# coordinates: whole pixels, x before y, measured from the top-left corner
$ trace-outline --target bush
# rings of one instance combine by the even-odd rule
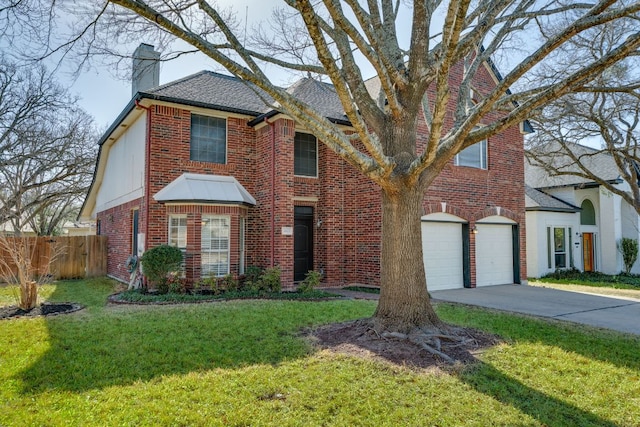
[[[263,270],[257,266],[248,266],[245,271],[244,278],[240,284],[239,287],[240,290],[251,290],[259,288],[259,282],[260,278],[263,274]]]
[[[230,273],[220,278],[218,278],[217,285],[218,290],[222,292],[230,292],[238,290],[238,280]]]
[[[322,276],[322,274],[316,271],[312,270],[306,274],[305,278],[298,287],[298,291],[302,293],[308,293],[313,291],[320,283]]]
[[[277,265],[276,267],[267,268],[264,273],[260,279],[262,290],[269,292],[281,292],[281,273],[280,269]]]
[[[638,242],[636,239],[628,238],[622,238],[619,246],[623,256],[623,262],[625,266],[625,270],[626,274],[630,274],[632,268],[638,257]]]
[[[176,247],[167,245],[160,245],[146,251],[140,259],[143,273],[150,283],[155,285],[160,293],[167,293],[169,290],[169,274],[178,271],[183,260],[183,255],[180,249]]]

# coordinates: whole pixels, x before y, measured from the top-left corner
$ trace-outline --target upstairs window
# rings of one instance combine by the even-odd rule
[[[296,133],[294,139],[294,175],[310,177],[317,177],[317,141],[316,137],[310,134],[300,133]]]
[[[191,114],[190,160],[223,164],[226,164],[226,120],[220,118]]]
[[[463,166],[483,169],[487,169],[487,141],[483,140],[459,152],[455,157],[454,164],[457,166]]]

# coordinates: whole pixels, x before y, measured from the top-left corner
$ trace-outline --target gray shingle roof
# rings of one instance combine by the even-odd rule
[[[330,84],[321,82],[310,78],[304,78],[299,80],[289,87],[287,91],[298,99],[308,104],[317,110],[325,117],[329,119],[334,119],[343,121],[347,120],[343,107],[338,97],[334,86]]]
[[[255,116],[259,116],[277,110],[271,97],[255,86],[235,77],[207,71],[197,73],[152,89],[145,91],[142,96],[195,105],[226,111],[237,112]],[[287,91],[298,99],[310,105],[327,118],[342,121],[348,120],[334,88],[331,84],[320,82],[310,78],[302,78],[289,87]]]
[[[537,211],[572,212],[577,212],[581,209],[577,207],[529,186],[525,184],[525,204],[526,210],[533,211]]]
[[[271,98],[260,89],[253,85],[235,77],[207,71],[200,72],[146,91],[143,93],[153,96],[172,99],[176,101],[183,101],[189,104],[201,105],[225,111],[233,111],[242,112],[252,115],[258,115],[270,109],[258,94],[262,95],[268,102],[272,102]]]
[[[577,144],[571,144],[570,148],[573,153],[580,158],[583,164],[597,176],[606,181],[619,181],[620,175],[613,159],[610,155],[595,149]],[[525,158],[525,183],[534,188],[548,188],[589,184],[594,184],[594,180],[574,175],[563,175],[553,176],[541,166],[533,165]],[[561,172],[576,172],[580,170],[570,157],[560,151],[558,144],[549,144],[542,146],[535,147],[531,149],[546,162]]]

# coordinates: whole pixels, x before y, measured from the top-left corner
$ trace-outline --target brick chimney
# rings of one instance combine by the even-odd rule
[[[132,83],[132,96],[139,92],[151,89],[159,85],[159,64],[160,54],[154,50],[154,46],[142,42],[136,49],[133,54]]]

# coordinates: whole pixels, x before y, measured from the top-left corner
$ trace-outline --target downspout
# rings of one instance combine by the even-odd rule
[[[274,267],[275,245],[275,199],[275,151],[276,147],[275,138],[275,124],[269,121],[266,116],[263,121],[271,127],[271,141],[272,145],[271,160],[271,225],[270,248],[270,263],[269,267]]]
[[[148,248],[149,232],[148,234],[149,220],[149,214],[150,174],[150,156],[151,152],[150,147],[151,119],[151,108],[141,105],[137,98],[135,101],[135,106],[141,108],[147,111],[146,126],[145,149],[145,163],[144,167],[145,171],[145,181],[144,200],[146,207],[144,214],[145,216],[145,233],[144,250],[146,251]]]

